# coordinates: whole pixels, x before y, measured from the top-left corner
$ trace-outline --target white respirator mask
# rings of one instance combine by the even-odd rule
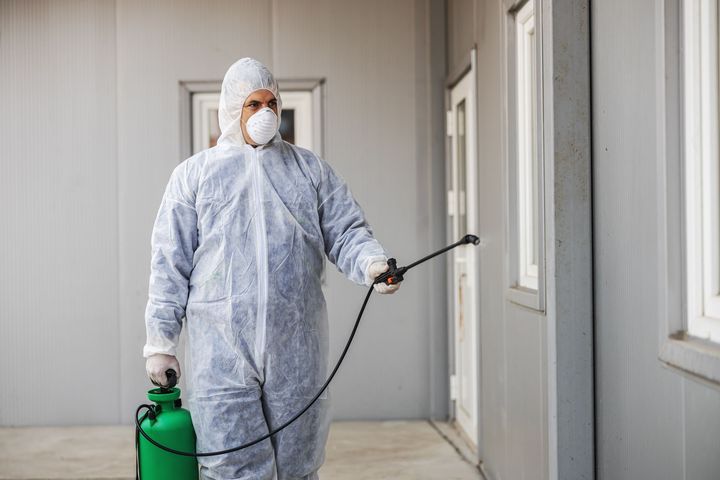
[[[274,111],[269,107],[265,107],[250,117],[246,123],[246,131],[252,140],[259,145],[267,144],[275,135],[278,129],[278,118]]]

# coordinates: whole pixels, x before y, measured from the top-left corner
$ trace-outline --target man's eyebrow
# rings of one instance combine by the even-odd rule
[[[263,103],[259,100],[255,99],[256,100],[250,100],[245,103],[244,106],[248,106],[252,104],[253,103]],[[270,100],[266,103],[275,102],[277,103],[277,98],[274,98]]]

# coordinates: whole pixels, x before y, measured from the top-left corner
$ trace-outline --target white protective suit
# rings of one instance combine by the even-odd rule
[[[281,106],[277,83],[264,65],[246,57],[233,64],[224,77],[218,114],[222,133],[217,146],[194,155],[175,168],[167,185],[153,230],[150,286],[146,315],[147,339],[144,356],[160,353],[174,355],[184,317],[188,335],[189,407],[198,438],[197,452],[222,450],[256,438],[286,421],[307,403],[327,376],[328,328],[326,305],[320,284],[325,254],[349,280],[369,286],[368,265],[388,259],[382,246],[376,241],[362,211],[344,181],[316,154],[283,141],[278,132],[268,144],[255,148],[245,143],[240,125],[242,107],[249,94],[263,88],[273,93]],[[326,394],[295,423],[269,440],[233,454],[199,459],[203,479],[314,479],[322,463],[329,425],[328,398]]]

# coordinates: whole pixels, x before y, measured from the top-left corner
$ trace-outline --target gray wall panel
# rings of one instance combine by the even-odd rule
[[[117,251],[115,26],[113,2],[5,2],[0,2],[0,198],[3,226],[0,238],[0,356],[0,425],[113,423],[118,421],[119,371],[117,301]]]
[[[720,477],[720,414],[720,393],[717,388],[710,387],[690,381],[686,381],[684,391],[685,398],[684,405],[685,429],[684,428],[686,450],[685,457],[687,480],[715,480]]]
[[[423,156],[421,143],[419,157],[425,159],[427,168],[418,168],[417,205],[422,205],[420,223],[428,229],[426,248],[430,251],[445,243],[447,222],[445,175],[445,150],[444,83],[446,75],[446,29],[445,2],[441,0],[431,0],[427,9],[416,8],[416,70],[427,68],[428,84],[424,90],[418,87],[417,104],[421,105],[426,101],[428,107],[424,115],[416,117],[417,131],[420,136],[426,131],[426,152]],[[449,394],[448,331],[446,287],[442,279],[447,278],[447,261],[439,260],[428,265],[425,274],[429,281],[427,294],[430,328],[429,359],[430,414],[432,418],[444,420],[448,415]],[[428,34],[423,34],[421,19],[427,24]],[[425,43],[430,44],[427,52],[421,46]],[[423,67],[421,58],[425,59],[426,66]]]
[[[504,106],[500,93],[503,80],[503,65],[501,45],[501,7],[499,1],[484,2],[479,1],[477,15],[478,29],[486,33],[484,40],[477,43],[478,67],[478,157],[480,184],[478,201],[480,235],[483,241],[480,253],[480,315],[482,396],[481,401],[481,457],[492,478],[502,478],[510,463],[514,460],[510,453],[510,439],[512,435],[508,430],[509,416],[508,407],[510,392],[504,317],[506,309],[504,298],[504,265],[505,223],[502,205],[506,194],[502,139],[502,118]]]
[[[720,392],[713,388],[699,384],[661,366],[657,356],[660,322],[664,320],[659,313],[660,297],[657,287],[660,230],[657,219],[664,215],[657,201],[656,180],[660,163],[657,134],[658,100],[665,92],[657,92],[655,51],[661,51],[655,29],[663,2],[644,1],[630,2],[619,1],[592,2],[593,108],[594,151],[593,156],[595,274],[597,468],[600,479],[702,479],[719,477],[718,452],[720,433],[716,420],[720,411]]]
[[[506,376],[505,383],[507,397],[501,411],[506,413],[506,448],[507,462],[499,472],[499,478],[516,479],[537,479],[546,478],[547,464],[547,433],[546,422],[547,400],[544,382],[546,378],[546,357],[545,342],[546,318],[535,313],[512,304],[507,304],[504,316],[493,320],[504,323]],[[483,389],[497,388],[494,384],[483,379]],[[482,459],[491,465],[496,464],[496,458],[489,457]],[[485,439],[489,442],[495,441],[491,438]],[[483,338],[483,342],[492,341]]]
[[[483,9],[491,2],[480,2],[473,0],[447,0],[447,13],[448,29],[447,33],[448,53],[447,64],[449,73],[457,72],[457,70],[465,67],[467,62],[467,56],[475,43],[477,42],[477,34],[476,23],[482,24],[486,21],[482,15],[476,15],[476,8]]]
[[[552,122],[545,121],[545,134],[552,137],[552,147],[546,147],[545,170],[552,193],[546,201],[555,206],[547,215],[554,215],[546,234],[546,246],[548,270],[548,360],[551,370],[548,381],[548,414],[551,419],[550,443],[551,479],[556,468],[559,480],[592,480],[594,476],[594,393],[592,229],[592,179],[590,36],[589,0],[554,0],[543,2],[543,22],[544,62],[548,63],[544,76],[544,87],[552,92]]]

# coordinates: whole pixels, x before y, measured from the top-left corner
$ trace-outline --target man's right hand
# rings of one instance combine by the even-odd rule
[[[148,376],[153,384],[164,387],[168,385],[168,381],[165,373],[169,368],[175,371],[179,380],[181,373],[179,363],[175,356],[163,354],[154,354],[147,358],[146,365],[146,371]]]
[[[379,262],[375,262],[369,265],[368,270],[368,274],[370,278],[374,279],[383,273],[387,272],[389,268],[388,262],[384,261]],[[381,294],[392,294],[396,292],[399,288],[400,284],[389,285],[385,283],[378,283],[374,285],[375,291]]]

